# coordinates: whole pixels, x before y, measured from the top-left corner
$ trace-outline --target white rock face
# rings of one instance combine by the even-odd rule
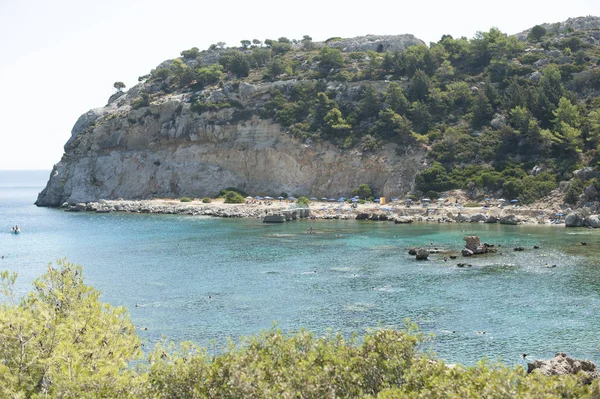
[[[65,202],[73,203],[95,201],[102,199],[146,199],[154,197],[194,197],[213,196],[225,187],[235,187],[256,195],[277,195],[281,192],[318,197],[347,194],[361,183],[367,183],[380,194],[387,196],[398,196],[410,191],[416,173],[423,168],[424,151],[404,148],[399,156],[392,143],[376,153],[362,153],[355,150],[343,150],[324,141],[305,144],[282,130],[279,125],[255,116],[245,120],[235,121],[235,109],[230,108],[199,114],[192,112],[184,94],[164,97],[147,107],[132,109],[129,93],[105,107],[88,112],[79,119],[65,148],[65,155],[52,171],[47,186],[39,195],[36,204],[42,206],[59,206]],[[244,84],[235,92],[221,91],[245,104],[257,104],[268,89]],[[138,86],[129,92],[139,93]]]

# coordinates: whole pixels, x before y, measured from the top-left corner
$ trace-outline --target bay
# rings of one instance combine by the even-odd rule
[[[17,291],[21,296],[30,290],[33,279],[46,271],[47,263],[63,257],[83,266],[87,282],[103,292],[102,299],[116,306],[126,306],[148,349],[163,337],[175,341],[190,340],[204,346],[223,345],[226,339],[255,334],[274,325],[289,333],[304,328],[321,335],[329,331],[362,335],[371,328],[386,327],[401,328],[406,317],[417,323],[424,332],[436,334],[427,346],[445,361],[472,364],[483,358],[522,365],[521,353],[528,353],[528,359],[549,358],[559,351],[600,362],[600,241],[597,230],[569,229],[559,226],[511,226],[472,224],[431,224],[397,225],[387,222],[327,221],[300,221],[267,226],[258,219],[227,219],[172,215],[68,213],[55,209],[34,207],[33,203],[49,172],[0,172],[0,268],[19,272]],[[483,241],[500,245],[500,254],[445,262],[440,256],[433,256],[429,262],[417,262],[406,251],[413,246],[461,249],[464,235],[479,235]],[[10,227],[19,224],[23,234],[10,235]],[[455,263],[467,261],[472,267],[458,268]],[[316,234],[304,233],[311,223]],[[517,245],[527,248],[522,252],[512,251]]]

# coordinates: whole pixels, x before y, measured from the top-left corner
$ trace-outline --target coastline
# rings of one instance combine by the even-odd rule
[[[342,204],[322,201],[315,201],[310,204],[310,219],[326,219],[386,221],[396,223],[471,223],[475,222],[488,223],[540,225],[565,225],[564,220],[557,223],[556,211],[532,207],[492,205],[488,207],[460,207],[453,203],[427,206],[415,205],[408,207],[402,203],[394,203],[383,205],[373,203],[357,204],[355,208],[346,203]],[[265,201],[240,204],[225,204],[222,199],[211,200],[211,203],[203,203],[200,199],[189,202],[181,202],[177,199],[120,200],[100,200],[96,202],[81,203],[61,207],[66,211],[107,213],[114,212],[160,214],[169,214],[231,218],[262,218],[269,214],[275,214],[292,209],[297,209],[292,202],[274,200],[269,204]]]

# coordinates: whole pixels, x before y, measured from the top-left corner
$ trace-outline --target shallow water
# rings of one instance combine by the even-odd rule
[[[415,321],[426,332],[436,334],[430,347],[445,361],[472,364],[484,357],[512,364],[522,363],[521,353],[528,353],[528,359],[551,357],[557,350],[600,362],[600,282],[599,231],[584,229],[567,230],[559,226],[509,226],[474,224],[434,224],[396,225],[386,222],[326,221],[299,221],[269,226],[256,219],[230,219],[161,215],[72,213],[32,206],[40,187],[5,187],[0,183],[0,245],[0,268],[19,271],[18,293],[28,292],[32,280],[44,272],[47,262],[64,257],[83,266],[88,283],[103,291],[103,300],[128,307],[135,322],[149,347],[163,336],[176,341],[191,340],[203,345],[222,344],[229,337],[253,334],[271,327],[275,320],[284,331],[294,331],[303,327],[321,334],[329,329],[349,334],[383,326],[402,327],[405,317]],[[444,262],[440,254],[420,263],[406,253],[408,247],[433,243],[433,247],[460,250],[464,235],[478,234],[483,241],[501,245],[499,254]],[[15,236],[8,232],[17,223],[24,233]],[[456,262],[470,262],[473,267],[457,268]],[[310,223],[317,234],[304,234]],[[527,248],[522,252],[513,252],[515,245]],[[587,246],[577,244],[586,240]]]

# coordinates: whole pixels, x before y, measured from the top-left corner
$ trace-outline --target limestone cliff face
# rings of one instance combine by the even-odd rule
[[[347,194],[361,183],[367,183],[383,196],[400,195],[410,191],[415,174],[423,168],[424,152],[418,149],[404,148],[399,152],[393,143],[375,152],[363,152],[359,150],[344,150],[326,141],[299,141],[269,119],[261,119],[255,114],[241,113],[240,107],[200,113],[192,111],[189,99],[195,93],[178,93],[162,96],[145,106],[134,109],[132,103],[146,87],[141,84],[122,94],[113,96],[107,106],[89,111],[79,118],[65,147],[65,155],[53,169],[46,188],[39,194],[36,204],[42,206],[59,206],[63,203],[87,202],[102,199],[145,199],[155,197],[198,197],[215,195],[223,188],[236,187],[254,195],[277,195],[281,192],[318,197]],[[226,84],[223,88],[204,92],[208,100],[233,99],[246,110],[260,108],[274,86],[284,90],[300,82],[287,81],[255,85],[244,83],[237,85]],[[336,89],[340,96],[351,96],[361,83],[337,84]]]

